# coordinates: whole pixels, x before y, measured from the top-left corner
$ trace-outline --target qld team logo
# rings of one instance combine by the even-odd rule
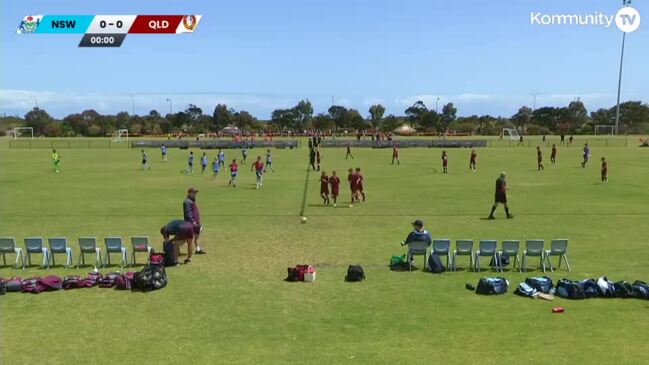
[[[197,24],[197,21],[196,16],[192,15],[186,15],[183,19],[183,25],[187,31],[192,31],[196,28]]]
[[[19,26],[16,32],[18,34],[26,34],[35,32],[43,16],[41,15],[29,15],[24,17]]]

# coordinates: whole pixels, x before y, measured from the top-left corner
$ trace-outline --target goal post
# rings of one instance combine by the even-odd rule
[[[611,135],[615,134],[615,126],[613,125],[595,125],[594,134],[596,135],[600,135],[604,134]]]
[[[19,133],[21,136],[23,133],[23,131],[29,131],[29,135],[30,135],[32,139],[34,138],[33,127],[17,127],[13,128],[13,133],[14,139],[17,139],[19,137]]]
[[[510,139],[513,140],[519,140],[520,137],[517,130],[512,128],[503,128],[502,133],[503,138],[508,135],[509,135]]]
[[[115,142],[127,141],[128,143],[129,132],[128,134],[128,129],[119,129],[115,131],[114,130],[112,137],[112,141]]]

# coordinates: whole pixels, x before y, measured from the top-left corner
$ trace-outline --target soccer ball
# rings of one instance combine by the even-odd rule
[[[354,206],[355,205],[351,204],[350,203],[349,208],[353,208]]]
[[[302,217],[301,220],[302,223],[306,223],[307,222],[307,218],[306,217]]]

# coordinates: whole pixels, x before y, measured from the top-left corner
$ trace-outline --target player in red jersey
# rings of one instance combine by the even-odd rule
[[[354,158],[351,152],[351,145],[349,144],[347,144],[346,151],[346,155],[345,159],[348,159],[348,157],[351,157],[353,160]]]
[[[337,198],[339,194],[340,178],[336,175],[336,171],[332,171],[332,175],[329,179],[329,183],[331,184],[331,197],[333,200],[333,206],[336,207],[337,202]]]
[[[390,164],[394,164],[395,160],[397,161],[397,164],[400,164],[399,157],[399,153],[398,149],[396,145],[393,145],[392,156],[392,163]]]
[[[255,170],[256,176],[256,189],[259,189],[263,184],[264,163],[262,162],[261,157],[262,156],[257,156],[257,158],[255,162],[251,165],[251,171]]]
[[[601,160],[602,161],[601,168],[601,181],[604,182],[608,182],[608,164],[605,157],[602,157]]]
[[[477,155],[475,151],[475,149],[472,149],[470,157],[470,160],[469,169],[473,171],[474,172],[476,172],[476,161]]]
[[[356,180],[353,168],[349,168],[348,171],[348,181],[350,185],[351,197],[351,203],[354,203],[357,199],[357,195]]]
[[[238,166],[236,160],[237,159],[233,159],[231,165],[230,163],[229,167],[231,174],[231,180],[230,180],[228,185],[231,186],[236,187],[236,180],[238,172]]]
[[[544,167],[542,163],[542,152],[539,145],[538,147],[537,145],[537,171],[545,170],[544,169]]]
[[[328,205],[330,203],[329,198],[329,178],[324,170],[322,173],[320,179],[321,184],[320,189],[320,196],[322,197],[324,205]]]
[[[552,145],[551,156],[551,161],[552,165],[556,165],[556,159],[557,151],[556,144],[554,144]]]
[[[365,202],[366,198],[366,197],[363,190],[363,183],[364,179],[361,173],[361,169],[356,167],[355,171],[355,175],[356,187],[357,194],[356,195],[357,201],[359,201],[358,193],[362,196],[362,201]]]
[[[445,150],[444,150],[441,157],[443,166],[443,173],[446,174],[448,173],[448,156]]]

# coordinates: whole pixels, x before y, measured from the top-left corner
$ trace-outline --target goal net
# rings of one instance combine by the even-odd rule
[[[13,133],[14,139],[15,139],[19,137],[29,137],[34,138],[33,129],[32,127],[17,127],[13,128]]]
[[[129,137],[128,130],[126,129],[120,129],[118,130],[113,132],[112,139],[113,143],[114,142],[128,141],[128,135]]]
[[[613,125],[595,125],[594,135],[602,135],[604,134],[607,135],[613,135],[615,130],[615,126]]]
[[[508,128],[503,128],[502,134],[503,136],[503,138],[507,136],[508,136],[513,140],[519,140],[520,137],[517,130],[516,129]]]

